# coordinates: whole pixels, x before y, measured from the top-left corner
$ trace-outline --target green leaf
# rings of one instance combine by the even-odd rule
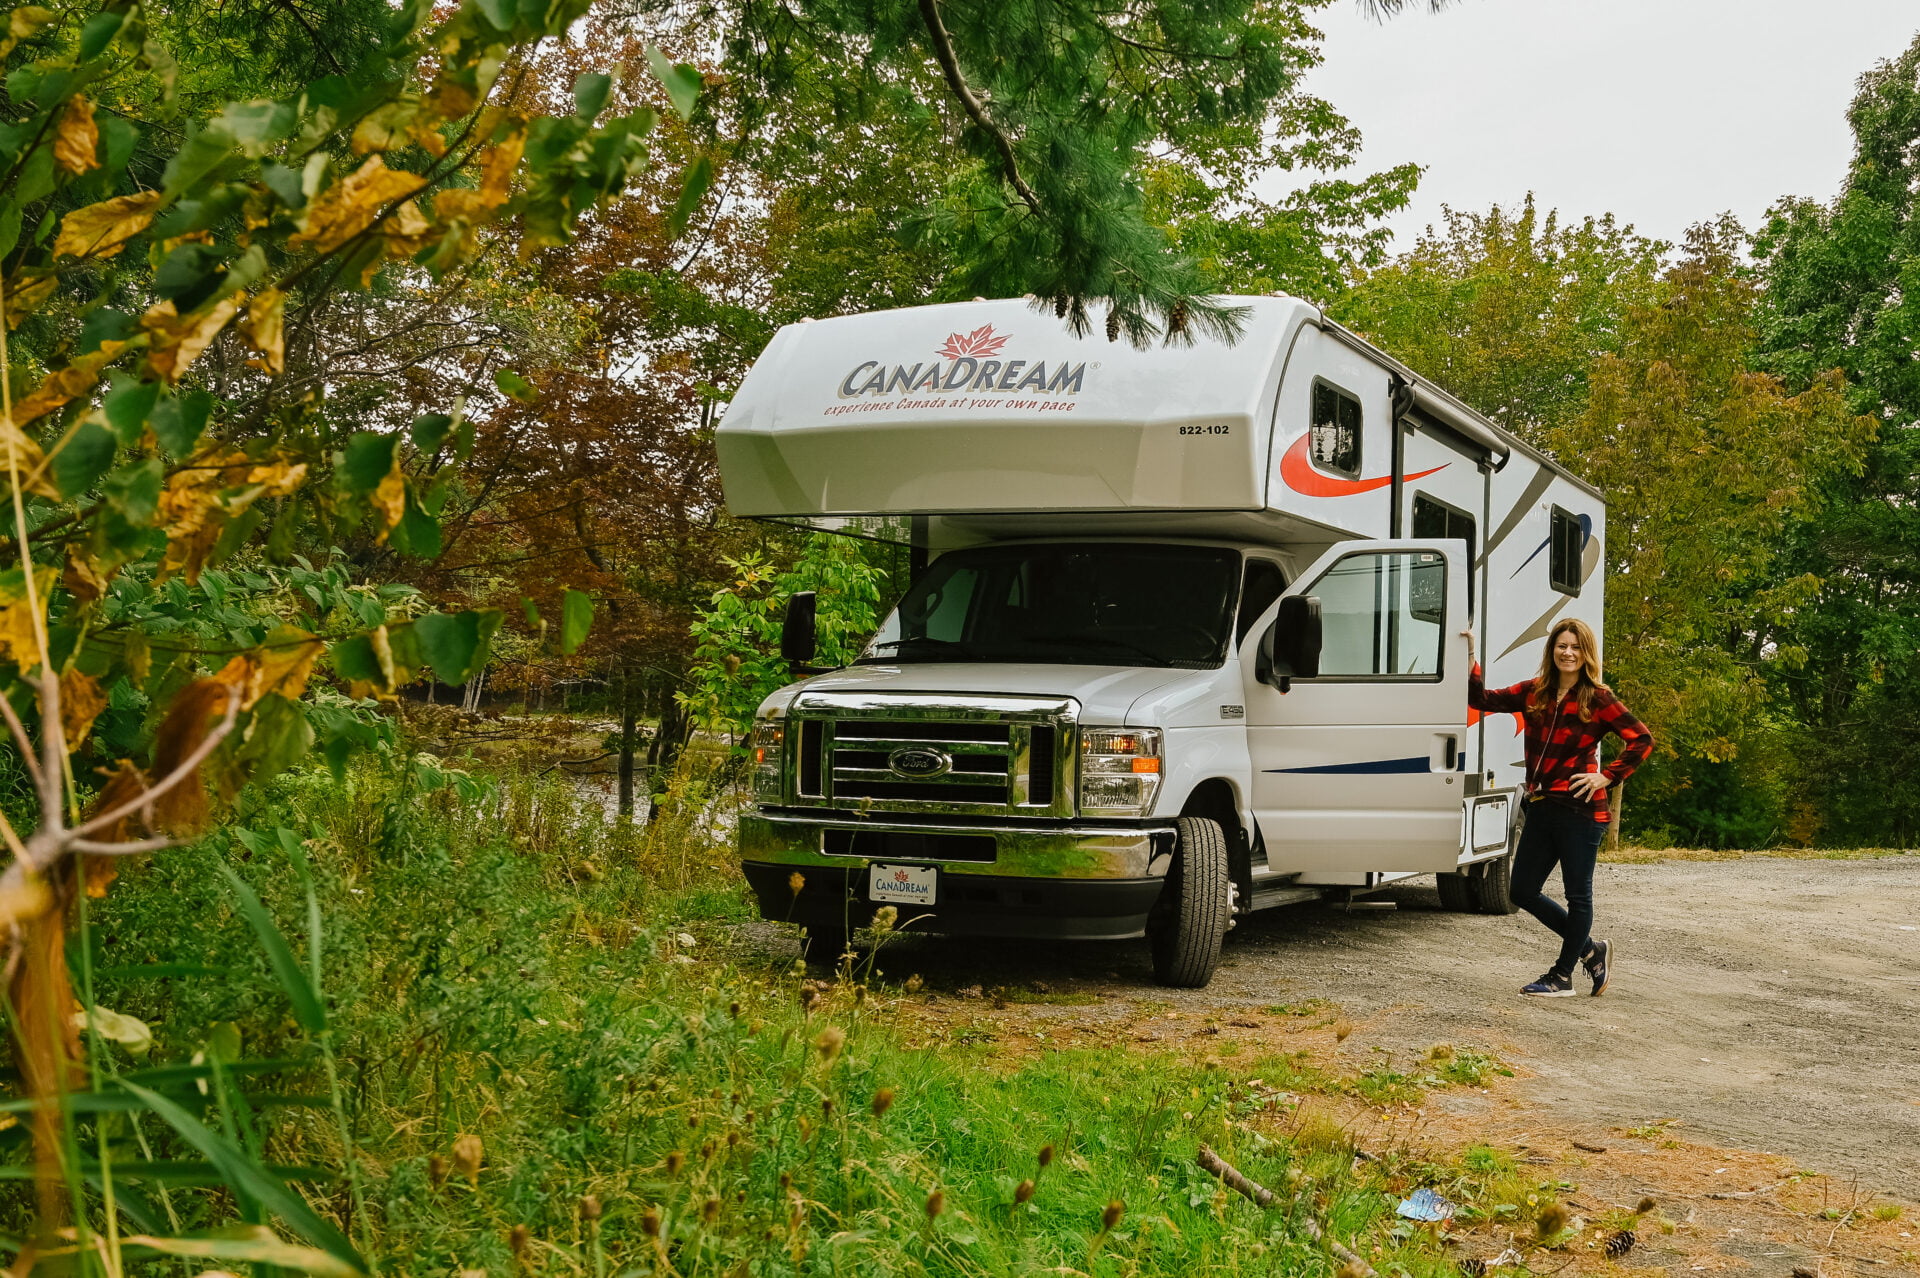
[[[688,64],[673,64],[656,46],[648,46],[646,53],[649,64],[656,77],[666,89],[674,109],[683,119],[690,118],[698,97],[703,78],[699,70]]]
[[[103,492],[109,509],[130,527],[145,527],[151,524],[156,513],[164,476],[162,465],[157,459],[150,459],[112,471],[103,480]]]
[[[529,628],[538,628],[542,622],[536,602],[530,597],[523,597],[522,604],[524,617]]]
[[[90,418],[78,425],[51,462],[51,468],[55,482],[64,498],[72,500],[90,491],[111,466],[117,442],[113,432]]]
[[[123,12],[108,11],[99,13],[90,18],[82,28],[79,47],[79,60],[84,61],[94,58],[106,49],[120,29],[127,15]]]
[[[409,494],[400,522],[391,530],[390,543],[400,552],[422,559],[436,559],[442,548],[441,523]]]
[[[126,374],[116,372],[112,379],[112,386],[105,400],[105,415],[120,443],[129,447],[137,443],[156,404],[162,388],[159,382],[138,382]]]
[[[246,155],[256,158],[263,156],[291,132],[298,118],[290,105],[268,100],[229,103],[215,119],[216,126],[222,128],[235,140]]]
[[[326,1029],[326,1016],[323,1004],[269,913],[251,888],[225,862],[217,862],[216,867],[229,882],[238,897],[241,911],[255,932],[283,989],[289,996],[296,1019],[308,1032],[321,1033]]]
[[[301,1246],[280,1239],[263,1226],[239,1226],[215,1236],[162,1238],[144,1234],[129,1235],[122,1240],[125,1245],[143,1247],[169,1255],[207,1259],[231,1260],[295,1270],[320,1278],[357,1278],[362,1270],[334,1256],[330,1251]]]
[[[120,1083],[219,1169],[229,1187],[250,1197],[283,1219],[298,1235],[317,1245],[332,1259],[345,1268],[328,1271],[346,1276],[366,1273],[366,1264],[339,1230],[316,1215],[304,1200],[171,1099],[123,1079]]]
[[[212,408],[213,400],[211,395],[201,390],[193,390],[181,395],[161,399],[152,409],[149,420],[156,439],[164,450],[177,460],[183,460],[192,454],[203,432]]]
[[[505,394],[523,403],[530,403],[534,400],[536,393],[534,388],[527,380],[517,373],[510,370],[501,369],[495,372],[494,379],[496,386]]]
[[[244,742],[236,756],[250,782],[261,781],[278,774],[304,757],[314,745],[314,734],[299,703],[278,694],[267,694],[254,707]],[[304,982],[301,988],[311,990]]]
[[[490,639],[497,630],[502,618],[498,609],[447,614],[428,614],[415,621],[412,628],[419,641],[424,659],[433,667],[437,680],[446,685],[462,685],[479,672],[486,663]]]
[[[515,0],[477,0],[480,11],[495,28],[502,32],[511,32],[514,26]]]
[[[438,452],[454,423],[452,417],[446,414],[427,414],[416,417],[410,428],[410,436],[415,447],[422,453],[430,457]]]
[[[564,590],[560,641],[562,653],[571,655],[584,640],[592,624],[594,604],[587,594],[569,588]]]
[[[344,451],[341,473],[350,492],[364,493],[373,491],[392,470],[395,449],[399,442],[399,434],[380,434],[372,432],[357,432],[350,438]]]
[[[168,163],[163,174],[163,193],[170,200],[199,185],[232,154],[234,139],[223,130],[205,128],[196,123],[189,125],[186,139]]]
[[[612,88],[612,77],[603,73],[587,73],[577,77],[573,91],[577,114],[582,120],[591,121],[598,117],[605,107]]]
[[[681,192],[670,218],[670,231],[676,236],[682,233],[711,186],[715,172],[709,158],[703,154],[691,166],[683,182]]]
[[[363,634],[335,642],[329,651],[332,666],[338,676],[349,681],[384,686],[384,675],[369,638]]]

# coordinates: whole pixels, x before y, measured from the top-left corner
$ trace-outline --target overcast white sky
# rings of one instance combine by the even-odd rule
[[[1338,0],[1318,18],[1327,35],[1326,62],[1307,83],[1361,128],[1367,172],[1411,160],[1428,166],[1411,207],[1391,220],[1401,250],[1448,205],[1465,210],[1518,202],[1530,188],[1541,205],[1575,215],[1613,212],[1645,234],[1673,240],[1691,223],[1731,209],[1750,228],[1777,197],[1787,194],[1832,198],[1852,153],[1845,115],[1856,77],[1879,60],[1899,55],[1920,31],[1920,5],[1911,0],[1461,0],[1443,13],[1407,12],[1381,26],[1362,17],[1356,0]]]

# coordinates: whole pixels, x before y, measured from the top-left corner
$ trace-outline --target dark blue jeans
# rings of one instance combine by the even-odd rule
[[[1561,950],[1552,970],[1569,978],[1589,947],[1593,918],[1593,883],[1598,853],[1607,826],[1581,811],[1552,802],[1537,801],[1529,803],[1510,878],[1510,899],[1562,938]],[[1556,863],[1560,869],[1567,904],[1564,908],[1541,891]]]

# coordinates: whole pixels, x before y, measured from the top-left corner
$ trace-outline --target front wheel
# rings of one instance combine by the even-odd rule
[[[1218,964],[1222,942],[1232,917],[1228,845],[1219,823],[1206,818],[1181,818],[1176,822],[1177,840],[1173,861],[1148,927],[1156,979],[1165,986],[1197,989],[1208,984]]]

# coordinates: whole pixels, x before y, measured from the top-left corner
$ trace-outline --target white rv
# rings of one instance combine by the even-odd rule
[[[755,364],[716,432],[726,496],[733,514],[898,535],[916,548],[913,584],[855,664],[800,680],[765,701],[753,733],[756,809],[740,822],[740,856],[764,917],[804,924],[809,955],[834,955],[886,903],[910,929],[992,937],[1150,938],[1159,980],[1204,985],[1235,914],[1320,895],[1360,893],[1413,874],[1435,873],[1448,908],[1503,914],[1523,767],[1518,717],[1470,714],[1463,627],[1474,626],[1492,685],[1531,675],[1549,625],[1571,615],[1601,631],[1603,495],[1301,300],[1249,296],[1242,340],[1140,349],[1081,336],[1021,299],[932,306],[801,323],[781,330]],[[804,669],[814,647],[809,597],[790,610],[786,654]]]

